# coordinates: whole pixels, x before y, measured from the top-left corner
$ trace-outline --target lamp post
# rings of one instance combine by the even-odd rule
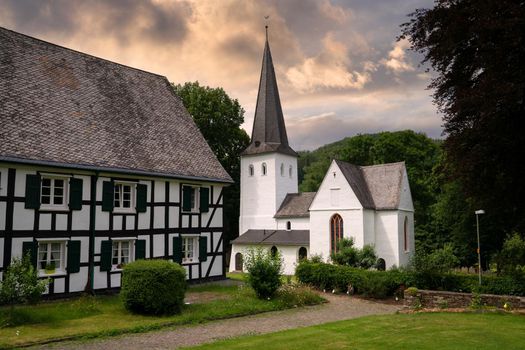
[[[485,211],[481,209],[475,211],[476,218],[477,232],[477,246],[478,264],[478,268],[479,284],[481,287],[481,264],[480,249],[480,245],[479,226],[479,215],[481,215],[485,214]]]

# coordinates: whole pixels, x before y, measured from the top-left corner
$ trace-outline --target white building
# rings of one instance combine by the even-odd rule
[[[241,179],[240,236],[232,242],[230,271],[243,270],[243,258],[249,248],[262,247],[280,252],[284,261],[284,274],[293,274],[300,258],[318,254],[327,262],[342,237],[353,237],[356,247],[362,247],[366,244],[374,245],[377,256],[385,262],[386,267],[406,265],[414,251],[414,211],[407,173],[403,162],[362,167],[335,160],[331,164],[317,193],[298,193],[297,162],[297,153],[289,146],[269,44],[266,39],[251,143],[241,156]]]
[[[0,279],[13,258],[29,252],[42,278],[50,278],[49,295],[118,288],[123,265],[136,259],[164,258],[179,262],[186,270],[188,280],[202,280],[226,277],[223,250],[223,187],[233,181],[218,161],[180,100],[172,91],[169,81],[164,77],[91,56],[0,28]]]

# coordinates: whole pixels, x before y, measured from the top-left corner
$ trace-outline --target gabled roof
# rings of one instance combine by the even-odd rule
[[[275,73],[269,44],[268,37],[266,37],[258,95],[250,145],[244,150],[243,155],[257,154],[271,152],[276,152],[294,156],[298,156],[296,152],[289,146],[287,136],[279,95]]]
[[[399,208],[403,175],[405,170],[405,162],[392,163],[368,166],[358,166],[342,161],[334,160],[340,169],[363,207],[367,209],[386,210]]]
[[[251,244],[274,245],[309,245],[309,230],[258,230],[249,230],[244,233],[234,240],[233,239],[232,244]]]
[[[180,100],[174,93],[165,77],[129,67],[62,47],[5,29],[0,27],[0,160],[28,162],[35,164],[41,164],[126,172],[223,182],[232,182],[231,178],[220,164]]]
[[[288,193],[282,203],[280,207],[274,217],[277,218],[308,217],[310,216],[309,212],[309,208],[315,196],[316,192],[305,192],[301,193]]]

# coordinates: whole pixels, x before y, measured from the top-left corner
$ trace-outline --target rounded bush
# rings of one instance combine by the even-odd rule
[[[257,296],[262,299],[270,299],[276,292],[282,284],[281,278],[282,264],[281,258],[278,252],[274,253],[260,249],[252,250],[247,253],[246,266],[248,273],[248,283],[254,290]]]
[[[187,288],[185,270],[179,265],[173,262],[165,260],[139,260],[128,264],[124,267],[122,275],[121,291],[120,295],[126,309],[132,312],[142,314],[172,314],[180,312],[183,305],[185,292]]]

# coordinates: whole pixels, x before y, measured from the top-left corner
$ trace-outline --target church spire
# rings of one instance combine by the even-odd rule
[[[273,152],[283,153],[297,157],[297,153],[289,146],[287,136],[279,95],[271,53],[268,38],[268,26],[266,26],[266,37],[258,95],[254,121],[251,139],[251,143],[243,153],[243,155],[255,154]]]

